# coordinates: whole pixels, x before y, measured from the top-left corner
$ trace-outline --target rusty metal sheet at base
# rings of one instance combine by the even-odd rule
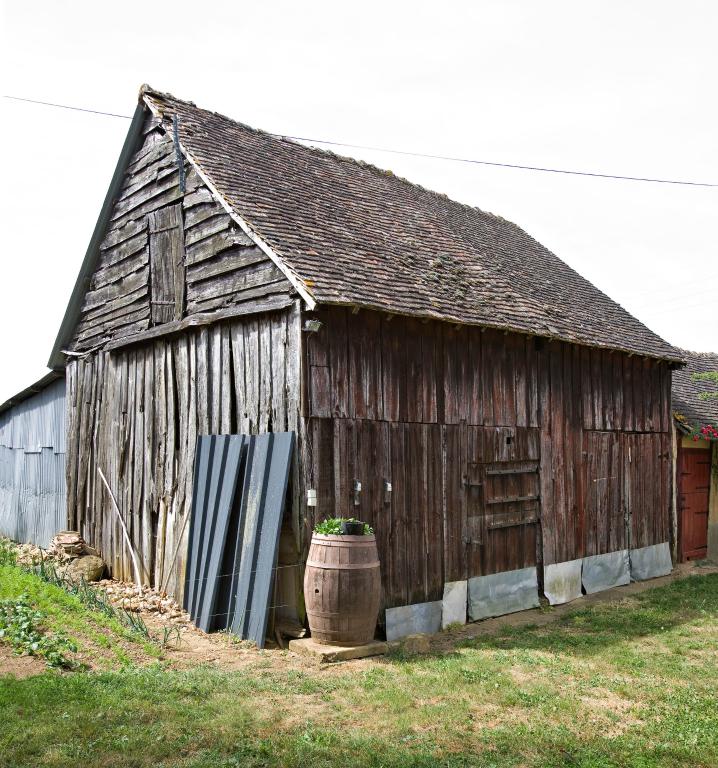
[[[627,549],[583,558],[582,571],[582,583],[586,593],[591,594],[618,586],[623,586],[630,583],[630,576],[629,553]]]
[[[539,607],[537,571],[534,566],[525,568],[483,576],[473,577],[468,580],[468,600],[469,618],[473,621]]]
[[[386,631],[387,641],[397,640],[412,634],[432,634],[437,632],[441,629],[442,615],[442,601],[428,602],[386,609]]]
[[[570,561],[544,566],[544,593],[550,604],[555,605],[569,602],[582,596],[582,558]]]
[[[462,581],[448,582],[444,584],[444,589],[442,603],[442,629],[456,623],[465,624],[467,620],[467,604],[468,582],[464,580]]]
[[[672,562],[668,542],[636,549],[630,550],[630,573],[632,581],[640,581],[667,575],[672,572]]]

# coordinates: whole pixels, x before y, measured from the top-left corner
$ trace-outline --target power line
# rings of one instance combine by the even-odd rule
[[[643,297],[653,297],[668,294],[675,294],[696,287],[703,287],[707,285],[714,285],[718,286],[718,276],[709,275],[698,280],[682,281],[676,281],[675,283],[658,288],[635,292],[631,292],[632,298]]]
[[[287,135],[269,132],[275,137],[308,143],[349,148],[354,149],[443,161],[555,174],[638,182],[676,185],[714,188],[718,187],[718,183],[703,182],[612,174],[587,171],[582,171],[473,159],[373,146]],[[4,98],[41,105],[131,120],[131,116],[91,109],[5,95]]]
[[[132,116],[124,115],[79,107],[60,104],[7,95],[3,98],[24,102],[71,110],[107,116],[126,119],[132,119]]]
[[[539,172],[629,181],[704,187],[718,187],[718,183],[700,182],[620,175],[602,173],[586,171],[580,171],[489,161],[423,153],[333,141],[313,139],[291,136],[281,136],[284,138],[311,143],[330,145],[401,155],[446,161]]]
[[[710,295],[714,295],[717,290],[713,287],[691,292],[682,292],[676,291],[674,296],[669,294],[666,298],[656,294],[654,298],[649,300],[643,299],[635,305],[637,308],[662,307],[667,307],[679,304],[685,305],[686,303],[691,301],[695,298]]]

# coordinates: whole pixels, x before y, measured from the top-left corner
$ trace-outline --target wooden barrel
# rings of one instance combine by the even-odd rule
[[[345,646],[366,644],[374,638],[380,602],[380,564],[374,535],[323,535],[314,533],[312,539],[305,571],[304,585],[305,605],[312,637],[319,642]]]

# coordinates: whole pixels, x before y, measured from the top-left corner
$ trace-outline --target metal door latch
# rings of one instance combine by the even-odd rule
[[[360,494],[362,490],[362,483],[358,480],[355,479],[353,483],[353,502],[354,506],[360,506]]]

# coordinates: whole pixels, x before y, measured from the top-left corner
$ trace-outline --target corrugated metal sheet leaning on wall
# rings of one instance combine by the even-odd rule
[[[65,379],[54,371],[0,406],[0,533],[22,543],[32,543],[46,548],[55,532],[66,527],[65,434]]]

